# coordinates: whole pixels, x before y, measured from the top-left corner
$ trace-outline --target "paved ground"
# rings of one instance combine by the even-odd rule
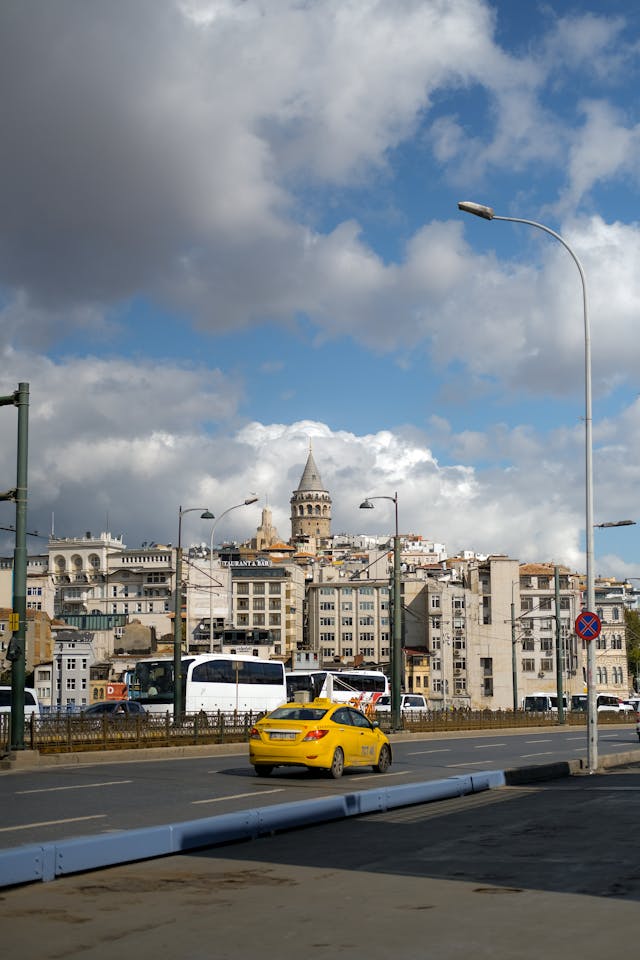
[[[115,956],[193,960],[262,957],[367,960],[429,958],[441,960],[600,959],[635,950],[640,928],[640,849],[637,842],[640,790],[639,766],[516,787],[314,827],[218,849],[130,865],[0,892],[0,931],[5,955],[17,950],[30,960],[101,960]]]

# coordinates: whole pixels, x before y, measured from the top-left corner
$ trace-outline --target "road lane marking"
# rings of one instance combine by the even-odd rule
[[[0,832],[8,832],[36,828],[41,827],[66,824],[106,818],[106,814],[92,815],[81,817],[56,820],[37,822],[9,827],[4,827],[0,828]]]
[[[388,777],[400,776],[404,775],[410,771],[404,770],[400,770],[398,771],[389,772],[384,773],[367,775],[367,782],[373,779],[381,777],[390,778]]]
[[[21,795],[43,793],[80,789],[86,789],[105,786],[126,784],[134,782],[131,780],[120,780],[116,781],[106,781],[97,783],[69,785],[63,786],[16,791],[16,795]]]
[[[280,792],[284,792],[286,788],[275,788],[270,790],[254,791],[233,795],[228,795],[220,797],[194,801],[191,801],[193,805],[221,802],[227,800],[243,799],[244,798],[267,794],[271,794]]]
[[[520,755],[520,758],[523,759],[531,757],[552,755],[555,751],[548,751],[544,752],[541,752],[528,754],[524,755]]]
[[[451,752],[450,748],[440,748],[436,749],[410,752],[408,755],[412,756],[417,755],[423,755],[435,753],[447,752]]]
[[[474,746],[474,749],[486,749],[505,746],[505,743],[492,743],[484,745],[483,744]]]
[[[527,743],[532,744],[543,743],[552,742],[552,740],[550,739],[536,739],[534,740],[528,740],[524,742]]]
[[[489,763],[495,763],[498,761],[492,760],[482,760],[484,761],[467,762],[463,763],[453,764],[447,765],[447,768],[456,768],[477,765],[481,765],[485,766]]]

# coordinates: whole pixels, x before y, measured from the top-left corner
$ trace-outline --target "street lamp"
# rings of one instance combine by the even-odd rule
[[[181,580],[182,576],[181,569],[182,562],[181,539],[182,517],[187,513],[201,511],[201,519],[214,519],[214,515],[206,508],[198,507],[184,509],[180,505],[179,510],[178,539],[176,554],[176,574],[174,605],[174,698],[173,702],[174,714],[174,723],[178,723],[183,711],[181,677],[182,631],[182,585]]]
[[[391,670],[392,687],[391,692],[391,722],[393,730],[401,730],[401,685],[402,655],[401,645],[402,640],[401,601],[401,572],[400,568],[401,556],[398,522],[398,497],[397,492],[392,496],[374,496],[366,498],[360,505],[360,509],[374,509],[373,500],[386,499],[394,502],[395,512],[395,527],[393,557],[393,624]]]
[[[457,204],[460,210],[488,220],[498,220],[526,224],[540,229],[560,242],[571,256],[579,272],[582,290],[584,331],[585,429],[585,486],[587,611],[593,612],[595,604],[593,497],[592,432],[591,346],[590,329],[587,306],[586,280],[583,268],[575,252],[563,237],[547,226],[532,220],[513,217],[497,216],[491,207],[473,202],[464,201]],[[588,729],[587,752],[589,772],[594,774],[598,765],[597,715],[596,704],[595,673],[595,644],[591,641],[587,646],[587,687]]]
[[[233,510],[243,506],[252,504],[258,501],[258,497],[253,493],[241,503],[233,506],[225,510],[215,521],[212,527],[210,541],[210,599],[209,622],[209,652],[213,653],[213,583],[214,579],[213,572],[213,553],[214,537],[216,528],[221,519]]]

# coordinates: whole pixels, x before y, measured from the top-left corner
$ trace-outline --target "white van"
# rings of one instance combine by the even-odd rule
[[[39,716],[41,712],[39,701],[35,689],[31,688],[25,688],[24,695],[24,712],[25,720],[28,720],[32,715]],[[12,690],[11,686],[0,686],[0,714],[10,713],[11,709],[11,696]]]
[[[429,710],[428,705],[424,696],[419,694],[401,694],[401,713],[423,712]],[[390,712],[391,708],[391,695],[382,695],[375,703],[376,712]]]

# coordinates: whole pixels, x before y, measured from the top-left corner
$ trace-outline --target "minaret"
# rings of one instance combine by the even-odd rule
[[[292,542],[304,538],[313,538],[320,542],[331,537],[331,497],[323,486],[317,466],[314,459],[310,441],[308,458],[298,487],[291,497],[291,518]]]

